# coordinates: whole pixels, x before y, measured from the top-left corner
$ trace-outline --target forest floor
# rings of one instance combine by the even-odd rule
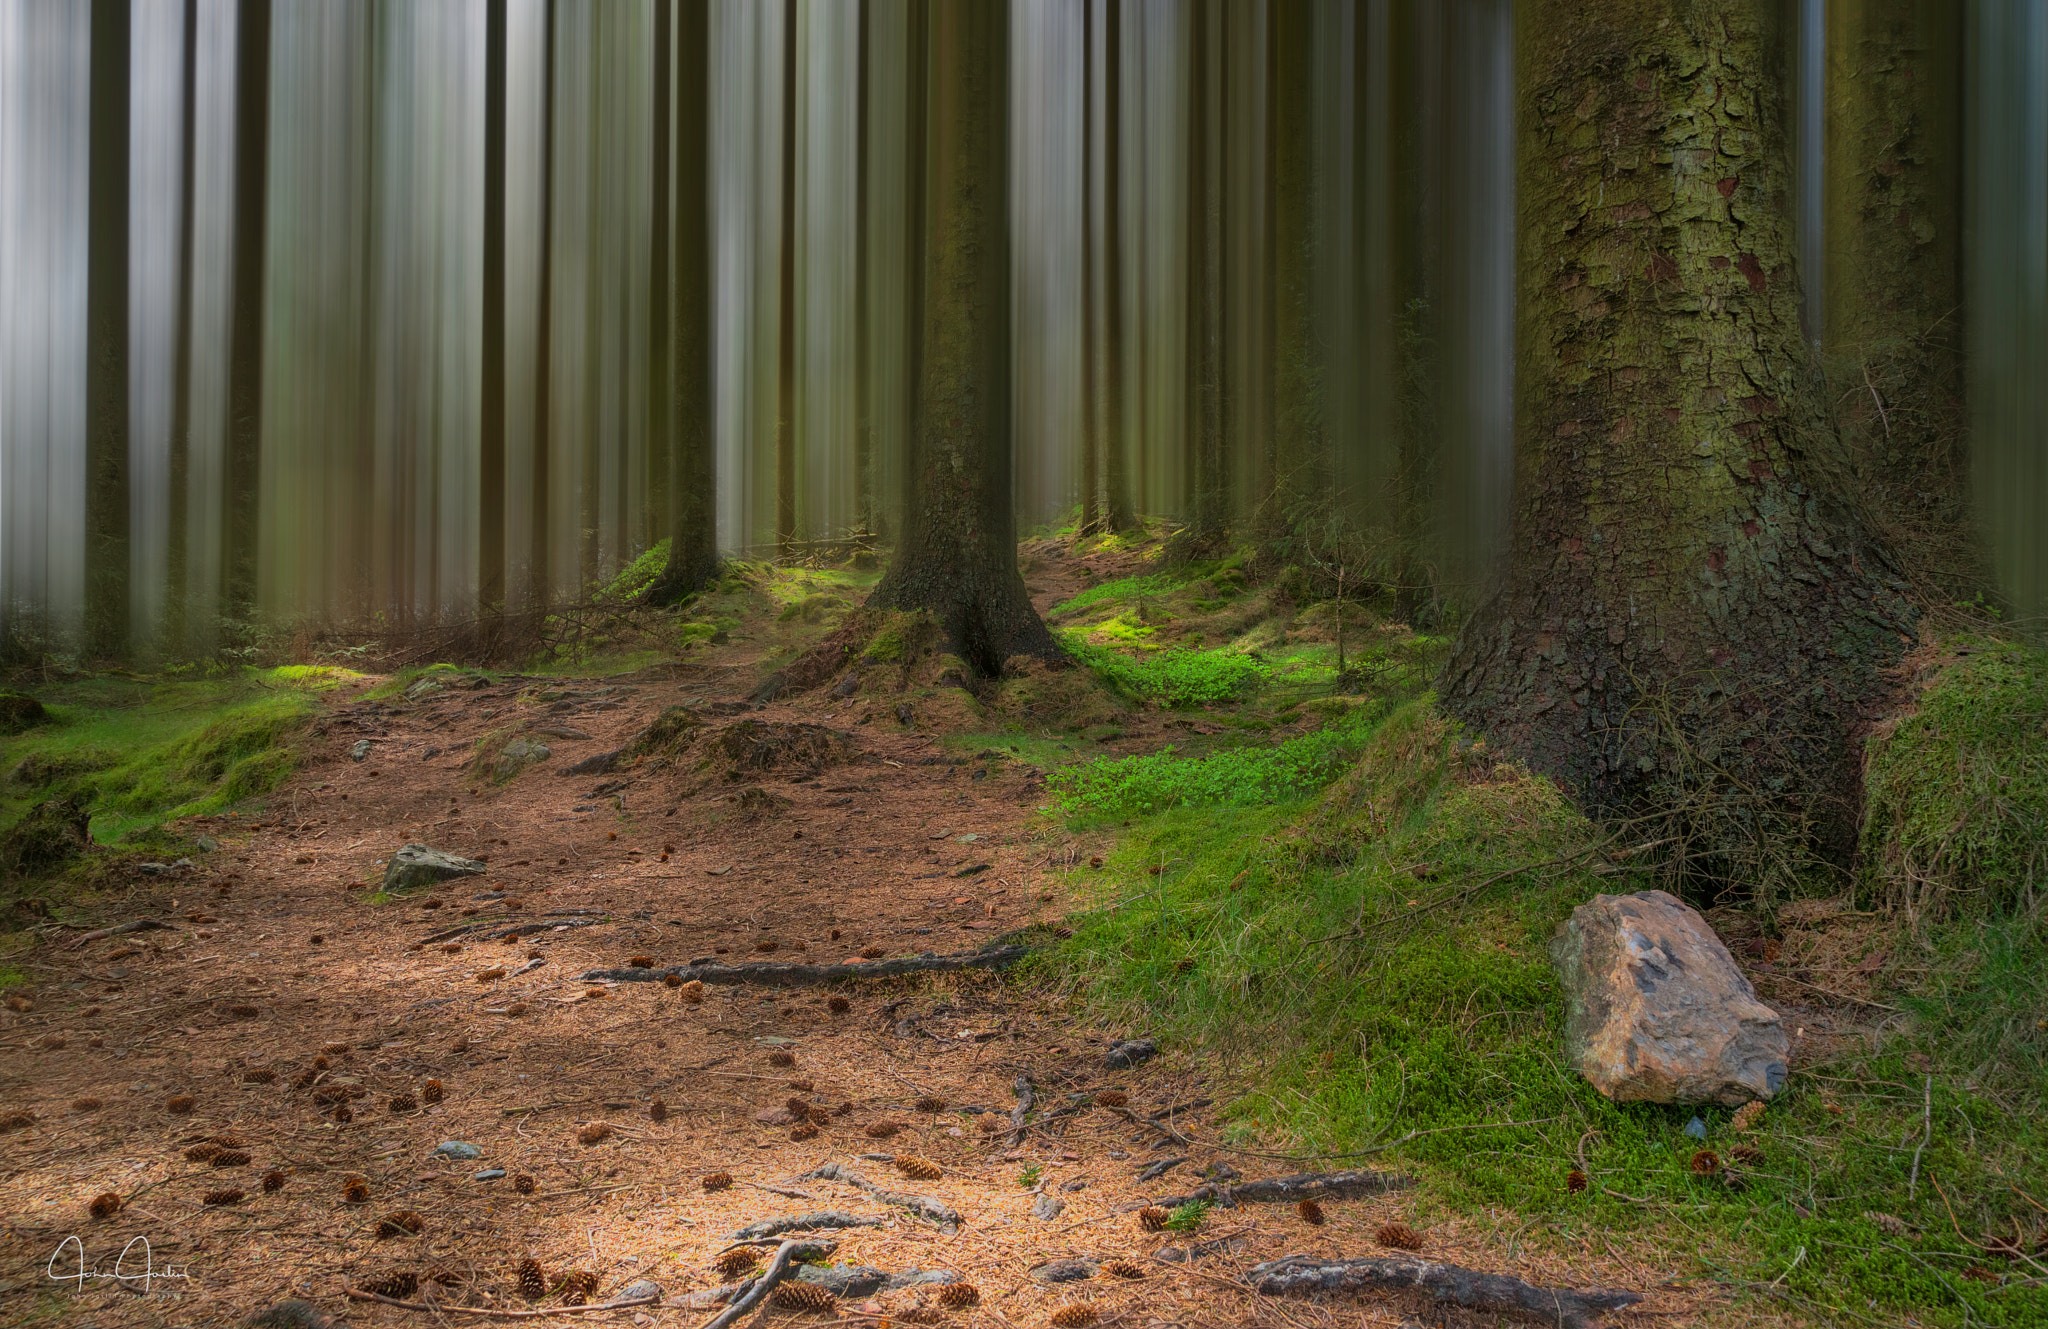
[[[694,989],[584,975],[636,963],[846,962],[973,952],[999,938],[1059,936],[1111,891],[1129,821],[1062,819],[1046,780],[1054,762],[1144,756],[1227,733],[1233,712],[1127,706],[1109,723],[1009,735],[965,695],[923,692],[910,714],[891,697],[821,691],[759,705],[747,699],[766,669],[824,631],[800,594],[777,616],[740,617],[677,658],[589,676],[433,672],[329,680],[292,777],[260,798],[173,820],[152,844],[214,846],[161,873],[133,852],[102,871],[90,922],[162,919],[165,929],[42,944],[14,958],[16,1009],[0,1010],[0,1110],[33,1114],[0,1139],[0,1321],[24,1325],[228,1325],[284,1298],[301,1298],[354,1325],[491,1323],[457,1309],[563,1308],[562,1277],[587,1270],[600,1301],[645,1278],[664,1290],[660,1304],[541,1321],[697,1325],[714,1315],[715,1257],[745,1224],[818,1210],[850,1210],[874,1223],[833,1232],[835,1264],[949,1272],[979,1289],[978,1306],[944,1308],[935,1284],[843,1298],[838,1323],[1072,1324],[1473,1326],[1515,1322],[1396,1291],[1305,1300],[1254,1295],[1245,1271],[1280,1255],[1396,1255],[1377,1241],[1387,1223],[1419,1229],[1422,1256],[1551,1287],[1627,1289],[1643,1296],[1611,1325],[1800,1323],[1768,1299],[1733,1304],[1672,1227],[1557,1226],[1509,1205],[1440,1204],[1429,1185],[1327,1202],[1316,1226],[1285,1203],[1177,1211],[1175,1230],[1148,1231],[1137,1210],[1211,1180],[1393,1162],[1292,1155],[1290,1132],[1231,1120],[1257,1073],[1080,999],[1070,976],[1041,966],[784,987],[757,982]],[[718,734],[750,722],[771,727],[750,766],[708,783],[673,765],[570,775],[583,758],[624,748],[676,705]],[[1027,581],[1042,612],[1142,569],[1140,552],[1110,547],[1083,558],[1049,541],[1027,552]],[[395,895],[377,889],[387,859],[412,841],[488,861],[487,873]],[[831,1162],[958,1212],[956,1231],[813,1171]],[[415,1275],[432,1312],[344,1298],[395,1273]],[[548,758],[498,779],[489,770],[511,733],[547,744]],[[1132,1069],[1105,1064],[1115,1042],[1160,1033],[1161,1054]],[[521,1295],[515,1266],[532,1258],[554,1286],[538,1301]],[[1044,1282],[1049,1261],[1092,1260],[1083,1281]],[[1009,1116],[1027,1079],[1038,1107],[1015,1135]],[[765,1322],[825,1323],[827,1315],[771,1307]],[[88,1202],[110,1191],[125,1201],[117,1216],[90,1218]],[[1279,736],[1317,729],[1306,713],[1278,717]],[[908,1155],[937,1173],[914,1181],[891,1164]],[[477,1157],[444,1157],[443,1142],[473,1144]]]

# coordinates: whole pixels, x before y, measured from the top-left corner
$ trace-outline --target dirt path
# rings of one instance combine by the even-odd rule
[[[1074,906],[1089,851],[1041,815],[1042,779],[998,754],[955,761],[931,734],[843,712],[829,695],[753,709],[745,701],[764,642],[624,678],[507,681],[392,702],[339,698],[323,726],[321,755],[257,817],[221,817],[186,828],[219,841],[191,870],[136,879],[127,910],[174,926],[35,953],[33,1009],[0,1013],[0,1108],[36,1118],[0,1138],[0,1322],[222,1326],[289,1296],[362,1324],[433,1324],[433,1315],[345,1301],[339,1289],[398,1273],[446,1275],[430,1292],[450,1305],[525,1309],[517,1264],[594,1274],[600,1300],[643,1278],[661,1285],[664,1304],[594,1316],[605,1323],[700,1325],[714,1312],[685,1298],[722,1282],[712,1258],[745,1223],[832,1208],[880,1220],[836,1234],[839,1264],[946,1272],[979,1288],[979,1306],[944,1311],[954,1322],[1037,1329],[1069,1303],[1147,1325],[1270,1321],[1396,1325],[1418,1307],[1394,1296],[1320,1306],[1250,1297],[1238,1279],[1253,1262],[1287,1253],[1366,1255],[1382,1222],[1415,1218],[1412,1194],[1331,1201],[1321,1227],[1276,1204],[1218,1211],[1191,1238],[1143,1230],[1132,1210],[1226,1167],[1256,1178],[1299,1169],[1216,1144],[1212,1100],[1231,1091],[1177,1049],[1133,1070],[1104,1064],[1117,1031],[1085,1027],[1048,994],[979,973],[790,989],[589,982],[579,976],[644,957],[660,967],[708,958],[813,961],[967,951]],[[851,761],[758,772],[771,810],[747,815],[719,788],[684,797],[665,776],[559,775],[586,756],[616,749],[679,703],[715,718],[824,725],[849,736]],[[368,900],[382,860],[411,840],[488,860],[488,872],[387,904]],[[501,787],[464,769],[470,743],[524,715],[552,755]],[[1514,1264],[1531,1281],[1640,1288],[1664,1275],[1592,1249]],[[1429,1257],[1499,1268],[1508,1223],[1440,1221],[1425,1233]],[[952,1232],[813,1170],[832,1162],[958,1211]],[[937,1317],[939,1292],[928,1286],[847,1295],[839,1313]],[[1045,1284],[1033,1267],[1065,1258],[1128,1258],[1144,1276]],[[148,1238],[152,1283],[76,1278],[81,1260],[107,1274],[134,1237]],[[1013,1144],[1008,1121],[1020,1076],[1032,1082],[1043,1115]],[[1058,565],[1031,578],[1042,607],[1083,583]],[[542,926],[506,940],[425,939],[476,924]],[[95,1221],[87,1204],[104,1191],[124,1197],[122,1213]],[[913,1153],[938,1176],[907,1180],[889,1160]],[[407,1213],[419,1232],[379,1237],[380,1219]],[[186,1150],[231,1136],[226,1156],[188,1162]],[[1136,724],[1122,749],[1158,741],[1158,725]],[[1430,1324],[1493,1322],[1433,1309]],[[475,1147],[474,1159],[435,1153],[443,1141]],[[1094,1105],[1100,1091],[1128,1094],[1127,1107]]]

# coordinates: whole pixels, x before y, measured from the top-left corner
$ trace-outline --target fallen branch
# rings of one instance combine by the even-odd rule
[[[1416,1289],[1428,1291],[1434,1298],[1485,1313],[1522,1312],[1544,1316],[1544,1321],[1564,1329],[1590,1329],[1594,1319],[1602,1313],[1643,1301],[1639,1294],[1595,1289],[1586,1291],[1535,1286],[1506,1275],[1486,1274],[1456,1266],[1406,1258],[1364,1258],[1346,1261],[1317,1260],[1302,1256],[1290,1256],[1255,1266],[1248,1275],[1252,1289],[1267,1296],[1301,1292]]]
[[[724,1329],[763,1301],[776,1285],[786,1277],[799,1251],[806,1251],[806,1258],[820,1258],[810,1252],[824,1246],[822,1254],[828,1255],[837,1249],[837,1242],[804,1242],[785,1240],[779,1247],[769,1266],[744,1292],[733,1298],[723,1310],[704,1325],[702,1329]]]
[[[1015,1080],[1013,1088],[1017,1101],[1009,1116],[1012,1128],[1006,1139],[1010,1147],[1015,1148],[1022,1144],[1026,1133],[1026,1118],[1035,1101],[1035,1089],[1030,1076],[1021,1074]]]
[[[773,986],[805,986],[915,973],[942,972],[1006,967],[1027,955],[1031,948],[1016,946],[966,954],[820,965],[800,964],[684,965],[667,968],[626,968],[590,970],[577,981],[662,982],[672,973],[680,982],[699,981],[713,985],[763,984]]]
[[[842,1228],[884,1226],[885,1220],[877,1216],[866,1216],[830,1210],[763,1220],[737,1230],[731,1235],[736,1242],[747,1242],[780,1235],[787,1232]]]
[[[1367,1170],[1347,1170],[1331,1172],[1293,1174],[1230,1186],[1208,1185],[1182,1196],[1164,1198],[1151,1203],[1168,1208],[1199,1201],[1228,1209],[1244,1203],[1292,1203],[1306,1198],[1331,1199],[1384,1194],[1414,1186],[1413,1179],[1399,1174]]]
[[[597,925],[612,921],[609,917],[548,917],[538,920],[519,923],[493,931],[478,939],[487,941],[515,935],[534,935],[551,930],[575,928]],[[419,939],[419,944],[429,944],[486,931],[502,920],[461,925],[443,930]]]
[[[76,949],[94,940],[111,936],[151,930],[166,930],[172,926],[152,918],[142,918],[125,923],[88,932],[74,939],[69,945],[69,949]]]
[[[538,1319],[557,1315],[629,1309],[657,1304],[661,1298],[658,1294],[625,1300],[602,1303],[527,1310],[507,1310],[491,1308],[476,1308],[447,1304],[410,1302],[345,1285],[342,1292],[351,1300],[378,1303],[405,1310],[439,1315],[453,1313],[489,1319],[508,1320]]]
[[[861,1175],[836,1163],[828,1163],[795,1179],[799,1181],[811,1179],[835,1180],[861,1189],[881,1203],[903,1208],[939,1227],[947,1236],[957,1233],[963,1221],[958,1212],[933,1197],[881,1188]]]

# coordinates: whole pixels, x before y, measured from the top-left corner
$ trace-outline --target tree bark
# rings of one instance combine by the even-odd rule
[[[1852,848],[1859,767],[1851,732],[1910,628],[1913,612],[1879,574],[1883,555],[1842,509],[1837,449],[1800,330],[1778,13],[1763,0],[1532,0],[1518,29],[1520,257],[1515,479],[1509,556],[1492,593],[1465,627],[1439,685],[1445,707],[1492,743],[1558,779],[1597,814],[1657,810],[1680,816],[1694,852],[1738,854],[1747,836],[1792,827],[1830,853]]]
[[[1096,117],[1093,4],[1085,0],[1082,6],[1083,39],[1081,135],[1082,139],[1081,236],[1082,261],[1081,284],[1081,433],[1079,534],[1093,533],[1098,523],[1098,356],[1096,313],[1097,289],[1095,206],[1095,149]]]
[[[129,295],[131,16],[130,0],[94,0],[90,17],[89,203],[87,287],[87,404],[86,492],[87,496],[85,646],[93,657],[120,658],[130,645]]]
[[[651,129],[649,270],[646,485],[639,537],[649,546],[665,536],[670,525],[670,472],[673,451],[671,265],[673,244],[671,152],[672,104],[675,60],[672,30],[674,19],[674,0],[655,0],[653,19],[653,57],[651,87]]]
[[[189,536],[193,342],[194,250],[198,18],[198,0],[184,0],[180,106],[179,267],[175,314],[172,413],[168,443],[165,617],[160,638],[168,650],[181,654],[189,645]]]
[[[670,471],[670,552],[668,565],[647,596],[652,603],[669,604],[701,589],[718,576],[713,423],[710,192],[710,85],[709,0],[680,0],[676,15],[677,76],[673,272],[671,295],[672,377],[670,392],[675,450]]]
[[[558,20],[556,0],[544,0],[542,64],[542,104],[540,110],[540,164],[538,186],[536,337],[531,465],[530,470],[528,599],[533,610],[543,609],[551,598],[552,415],[553,245],[556,33]]]
[[[1311,155],[1315,127],[1312,68],[1313,17],[1308,0],[1268,0],[1267,96],[1270,275],[1267,287],[1274,330],[1269,344],[1273,362],[1271,503],[1261,524],[1274,534],[1289,532],[1303,504],[1328,499],[1330,487],[1321,435],[1320,362],[1311,289],[1316,269],[1314,247],[1315,182]]]
[[[1056,657],[1060,652],[1030,602],[1017,569],[1012,489],[1009,194],[1008,189],[1009,6],[1006,0],[972,4],[938,3],[927,7],[928,36],[922,361],[911,493],[899,555],[867,603],[874,608],[929,611],[941,625],[954,652],[982,677],[998,676],[1009,656]]]
[[[872,130],[872,0],[857,0],[855,95],[856,104],[854,286],[854,377],[855,517],[857,533],[871,535],[877,530],[875,471],[872,416],[871,277],[869,247],[871,239],[869,180]]]
[[[232,301],[227,381],[228,412],[225,466],[224,613],[244,620],[255,611],[259,523],[267,191],[268,120],[271,32],[271,0],[239,0],[236,43],[235,165]]]
[[[1828,239],[1821,333],[1844,441],[1863,481],[1859,487],[1874,523],[1949,593],[1964,596],[1984,584],[1970,525],[1961,382],[1961,165],[1962,8],[1903,0],[1831,0],[1829,13],[1824,231]]]

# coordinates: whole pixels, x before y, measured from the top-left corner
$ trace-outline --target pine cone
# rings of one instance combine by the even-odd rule
[[[1296,1210],[1302,1220],[1312,1226],[1320,1226],[1326,1221],[1324,1213],[1319,1203],[1311,1198],[1304,1198],[1297,1203]]]
[[[1717,1154],[1711,1150],[1701,1149],[1691,1156],[1689,1166],[1692,1173],[1699,1176],[1712,1176],[1720,1170],[1721,1163]]]
[[[733,1177],[727,1172],[717,1172],[704,1176],[701,1181],[702,1189],[708,1193],[726,1190],[733,1185]]]
[[[599,1143],[610,1137],[613,1128],[604,1123],[590,1123],[579,1130],[577,1137],[580,1143],[587,1145],[591,1145]]]
[[[828,1010],[836,1014],[844,1014],[850,1011],[851,1005],[849,999],[843,996],[835,995],[827,999]]]
[[[831,1312],[837,1309],[837,1299],[821,1285],[797,1281],[785,1281],[777,1284],[770,1294],[770,1303],[782,1309],[810,1312]]]
[[[513,1179],[512,1184],[516,1194],[529,1195],[535,1192],[537,1184],[535,1178],[527,1174],[518,1174]]]
[[[247,1165],[251,1160],[251,1155],[240,1150],[220,1149],[208,1160],[213,1167],[231,1167]]]
[[[346,1203],[355,1204],[365,1203],[369,1197],[369,1192],[366,1182],[359,1178],[350,1178],[344,1182],[343,1191],[343,1198]]]
[[[1765,1112],[1766,1104],[1761,1100],[1750,1100],[1735,1111],[1731,1124],[1737,1132],[1746,1132],[1752,1129]]]
[[[361,1290],[378,1295],[403,1300],[412,1296],[418,1290],[419,1278],[414,1272],[405,1271],[391,1273],[361,1285]]]
[[[207,1192],[203,1198],[202,1203],[207,1206],[225,1206],[237,1204],[245,1198],[245,1192],[238,1189],[221,1189]]]
[[[1095,1095],[1093,1101],[1095,1105],[1114,1108],[1127,1106],[1129,1100],[1126,1093],[1116,1090],[1104,1090]]]
[[[1149,1232],[1164,1231],[1171,1216],[1169,1210],[1155,1205],[1146,1207],[1138,1211],[1138,1222],[1142,1229]]]
[[[871,1124],[865,1128],[864,1133],[870,1137],[880,1139],[892,1137],[903,1129],[903,1124],[895,1121],[882,1121]]]
[[[1568,1192],[1574,1194],[1581,1193],[1587,1190],[1589,1186],[1589,1179],[1584,1172],[1573,1168],[1567,1175],[1565,1184]]]
[[[1054,1311],[1050,1318],[1051,1323],[1061,1329],[1082,1329],[1086,1326],[1094,1324],[1099,1319],[1099,1313],[1094,1306],[1084,1303],[1070,1303]]]
[[[943,1176],[943,1170],[940,1165],[928,1159],[914,1155],[898,1155],[893,1161],[893,1166],[905,1176],[921,1181],[935,1180]]]
[[[737,1279],[758,1267],[760,1259],[758,1252],[751,1247],[739,1247],[722,1252],[716,1257],[715,1264],[721,1276],[729,1280]]]
[[[380,1238],[410,1235],[417,1235],[424,1228],[424,1220],[416,1213],[409,1211],[398,1211],[380,1218],[377,1225],[376,1235]]]
[[[273,1170],[265,1174],[262,1180],[262,1190],[267,1193],[273,1193],[284,1188],[286,1181],[286,1175],[280,1170]]]
[[[419,1104],[412,1094],[402,1093],[392,1097],[388,1103],[388,1110],[394,1114],[410,1112],[416,1110]]]
[[[770,1053],[768,1058],[769,1064],[780,1067],[789,1067],[795,1064],[794,1054],[786,1050],[778,1050]]]
[[[1146,1275],[1144,1268],[1132,1261],[1116,1258],[1104,1262],[1101,1267],[1103,1272],[1122,1279],[1143,1279]]]
[[[958,1282],[940,1285],[937,1297],[943,1306],[958,1309],[979,1305],[981,1295],[977,1286],[969,1282]]]
[[[913,1107],[917,1111],[930,1114],[942,1113],[947,1106],[947,1102],[944,1098],[927,1095],[916,1100]]]
[[[125,1200],[117,1193],[109,1191],[96,1196],[89,1205],[89,1212],[93,1218],[103,1220],[117,1215],[125,1206]]]
[[[536,1300],[544,1296],[547,1290],[547,1283],[543,1270],[537,1261],[529,1257],[521,1260],[516,1267],[516,1274],[520,1295],[529,1300]]]
[[[789,1139],[793,1142],[802,1142],[815,1138],[820,1132],[818,1126],[807,1120],[791,1128]]]
[[[668,1115],[668,1108],[664,1100],[658,1096],[650,1101],[648,1111],[650,1120],[658,1124],[664,1122]]]
[[[1403,1222],[1391,1222],[1380,1227],[1375,1234],[1375,1241],[1380,1245],[1388,1248],[1415,1251],[1423,1248],[1423,1237]]]
[[[424,1085],[420,1094],[420,1100],[427,1104],[437,1104],[443,1101],[444,1095],[444,1088],[441,1082],[435,1079],[430,1079]]]
[[[183,1157],[188,1161],[195,1162],[205,1162],[209,1161],[222,1151],[219,1145],[209,1143],[200,1143],[192,1146],[184,1151]]]

